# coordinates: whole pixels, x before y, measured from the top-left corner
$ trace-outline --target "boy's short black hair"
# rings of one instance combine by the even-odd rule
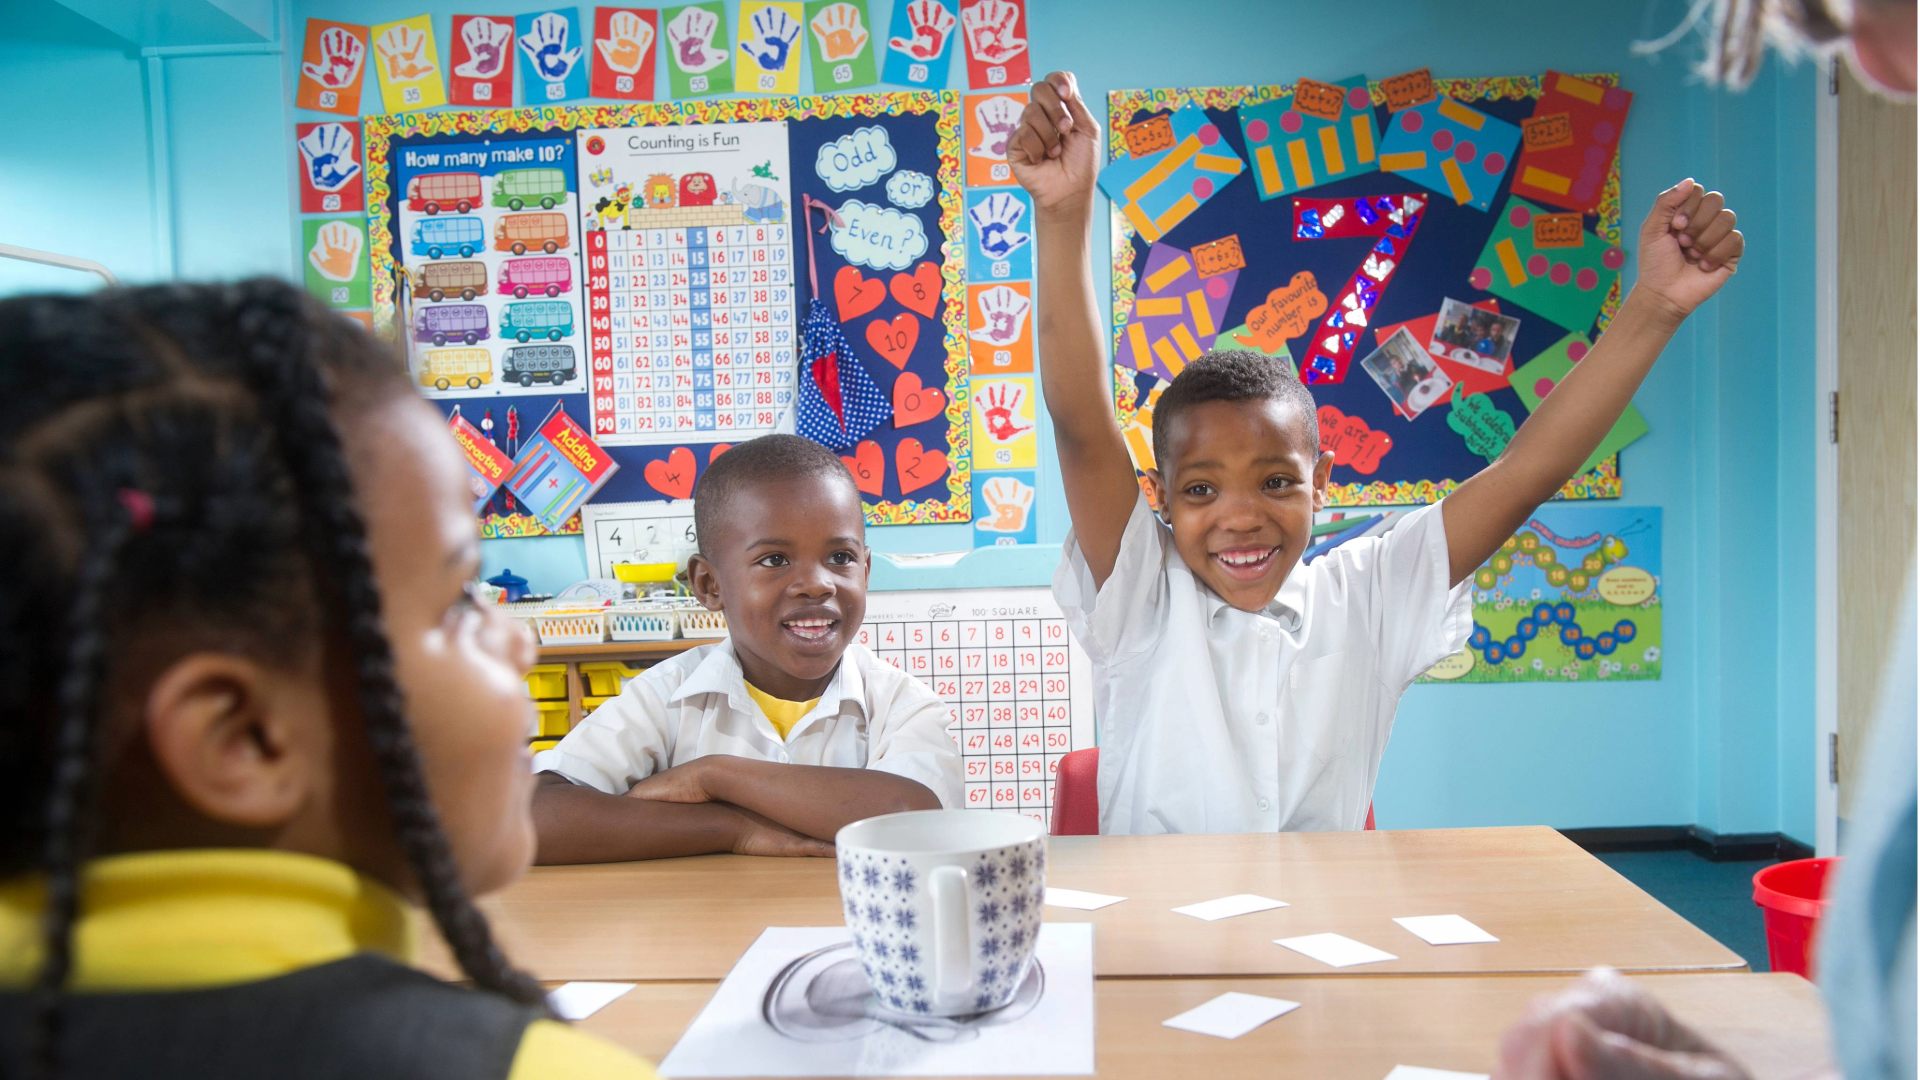
[[[1173,419],[1197,404],[1212,401],[1234,402],[1258,399],[1276,399],[1293,407],[1297,417],[1299,435],[1312,449],[1312,457],[1317,460],[1321,448],[1315,402],[1311,394],[1288,362],[1252,350],[1209,350],[1181,371],[1160,395],[1153,409],[1153,448],[1156,464],[1165,476],[1169,428]]]
[[[768,434],[731,447],[714,460],[699,478],[694,491],[696,541],[701,554],[712,557],[711,546],[733,495],[742,488],[818,477],[841,482],[856,490],[854,480],[843,461],[833,451],[813,441],[791,434]]]

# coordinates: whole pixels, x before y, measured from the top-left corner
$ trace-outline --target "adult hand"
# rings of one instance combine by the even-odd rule
[[[1503,1036],[1492,1080],[1751,1080],[1743,1066],[1675,1018],[1653,997],[1609,968],[1592,970],[1569,990],[1535,999]]]

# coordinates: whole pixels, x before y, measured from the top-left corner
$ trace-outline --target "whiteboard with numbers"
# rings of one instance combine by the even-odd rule
[[[1066,620],[1048,587],[869,592],[866,619],[856,639],[884,660],[925,681],[949,705],[949,729],[961,747],[967,807],[1018,812],[1045,822],[1050,818],[1056,769],[1064,753],[1094,746],[1090,661],[1068,631]]]

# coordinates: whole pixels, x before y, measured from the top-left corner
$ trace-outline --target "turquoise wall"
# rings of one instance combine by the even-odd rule
[[[1684,14],[1681,0],[1644,5],[1382,0],[1360,14],[1339,5],[1198,0],[1030,0],[1035,69],[1071,68],[1091,97],[1122,87],[1284,82],[1298,76],[1384,75],[1428,64],[1439,77],[1567,71],[1618,71],[1637,98],[1623,146],[1624,213],[1631,232],[1658,189],[1688,175],[1726,191],[1751,241],[1737,280],[1681,332],[1637,399],[1654,432],[1622,453],[1626,501],[1665,508],[1664,679],[1656,683],[1415,687],[1405,698],[1375,802],[1386,827],[1544,823],[1565,827],[1695,823],[1720,832],[1780,831],[1813,839],[1811,621],[1814,239],[1812,214],[1815,69],[1769,69],[1746,95],[1712,94],[1689,77],[1690,45],[1652,61],[1630,58],[1628,42],[1662,33]],[[11,33],[0,45],[0,91],[17,104],[0,170],[7,241],[96,258],[132,280],[296,270],[291,125],[292,77],[298,61],[271,42],[240,55],[153,57],[48,0],[0,0]],[[983,554],[936,576],[886,566],[876,574],[880,587],[1045,583],[1056,554],[1047,548]],[[578,540],[540,539],[488,543],[488,567],[511,566],[541,587],[560,587],[585,574]],[[369,0],[282,0],[271,20],[296,47],[308,16],[367,23],[420,11]],[[970,542],[963,525],[876,529],[871,539],[882,552],[953,550]],[[1041,540],[1057,545],[1068,525],[1056,470],[1043,469]],[[0,265],[0,293],[72,280],[68,276]],[[451,15],[469,5],[430,2],[444,53]],[[869,0],[876,37],[885,37],[891,0]]]

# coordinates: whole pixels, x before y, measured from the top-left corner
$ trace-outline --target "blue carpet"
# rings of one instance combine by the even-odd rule
[[[1676,851],[1611,853],[1597,855],[1601,861],[1730,949],[1741,955],[1755,972],[1770,971],[1761,911],[1752,900],[1752,876],[1772,862],[1768,860],[1714,863],[1685,850]]]

